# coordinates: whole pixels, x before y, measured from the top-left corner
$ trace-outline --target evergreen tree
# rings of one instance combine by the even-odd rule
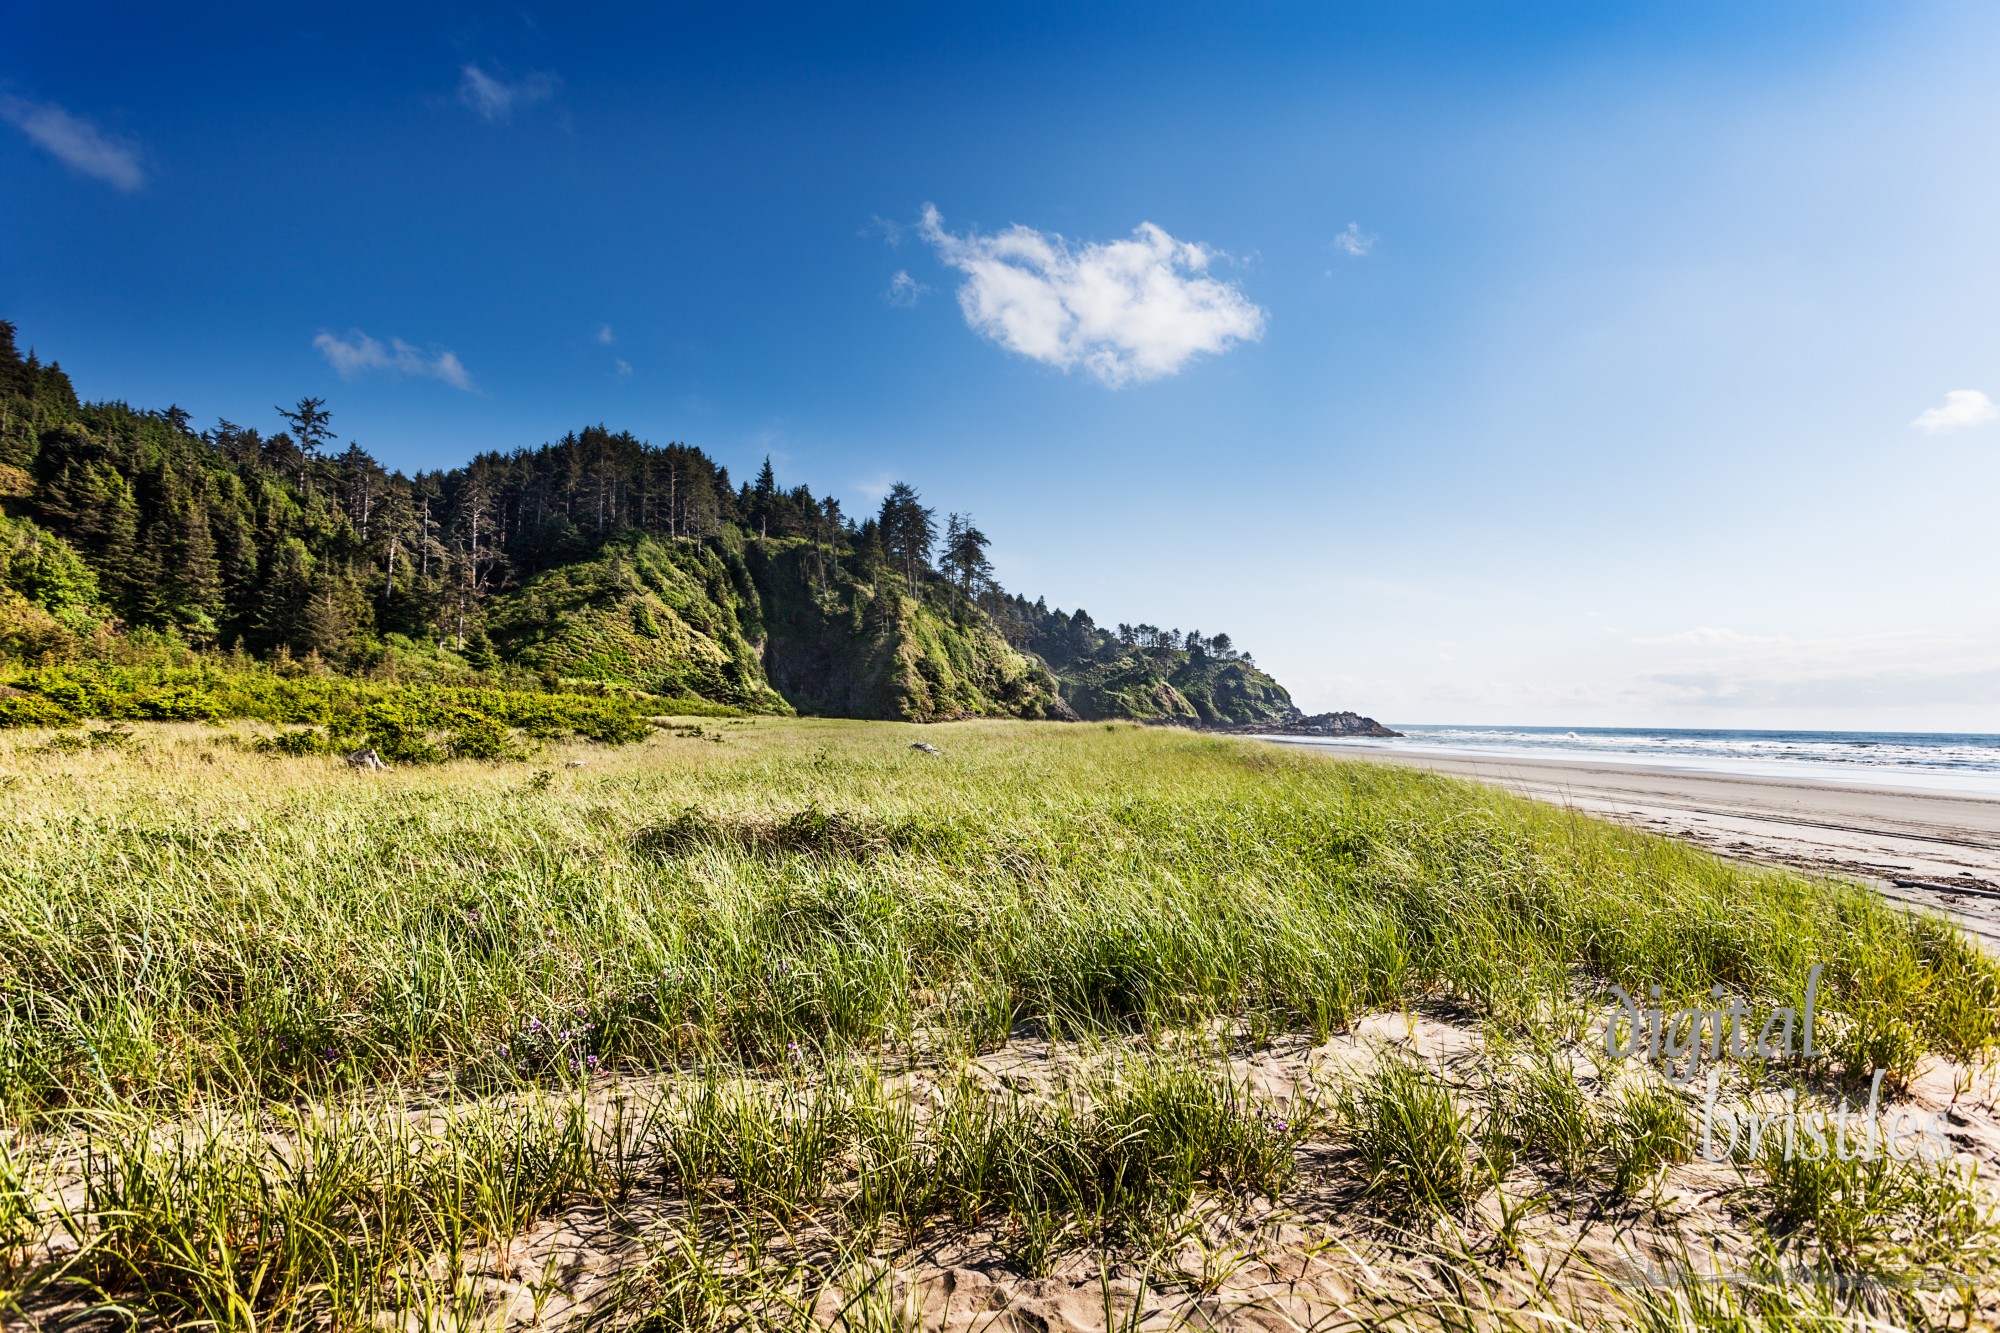
[[[315,591],[313,561],[303,542],[294,536],[283,539],[274,550],[258,589],[255,631],[258,649],[266,652],[282,648],[294,652],[307,652],[314,645],[307,611]]]
[[[756,526],[760,536],[768,537],[771,517],[775,506],[777,491],[776,481],[771,459],[766,455],[754,486],[748,491],[745,506],[746,513],[752,524]]]
[[[302,397],[294,410],[288,410],[281,407],[275,409],[290,425],[304,464],[309,464],[321,458],[327,445],[335,438],[330,427],[331,414],[326,410],[323,398]],[[304,486],[304,471],[301,472],[301,486]]]
[[[928,569],[931,552],[936,540],[935,511],[922,505],[918,492],[906,483],[895,482],[885,497],[878,515],[878,523],[884,548],[899,562],[907,584],[914,589],[922,572]]]
[[[940,563],[947,575],[969,596],[974,596],[992,582],[992,566],[986,554],[990,541],[973,523],[970,517],[952,513],[949,517]]]
[[[209,505],[203,501],[190,504],[174,571],[177,598],[172,612],[176,622],[191,631],[198,642],[214,642],[226,611],[223,575],[209,518]]]

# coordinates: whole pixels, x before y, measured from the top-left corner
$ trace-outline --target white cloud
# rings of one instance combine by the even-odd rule
[[[1910,422],[1912,427],[1930,434],[1941,434],[1983,424],[2000,418],[2000,405],[1995,404],[1984,392],[1976,390],[1954,390],[1946,393],[1944,405],[1926,410]]]
[[[614,364],[617,375],[621,378],[629,378],[633,373],[633,368],[630,363],[621,358],[614,358]]]
[[[608,346],[614,344],[616,340],[614,332],[611,326],[607,324],[601,324],[595,335],[596,341],[603,345]]]
[[[1976,639],[1899,631],[1842,637],[1800,638],[1785,634],[1757,635],[1716,627],[1701,627],[1676,634],[1632,640],[1638,644],[1684,650],[1686,655],[1669,656],[1636,675],[1630,697],[1651,704],[1774,708],[1957,702],[1991,703],[2000,700],[2000,662],[1993,645]]]
[[[911,308],[917,305],[922,296],[928,293],[931,288],[915,279],[906,271],[899,270],[892,277],[883,295],[886,304],[901,308]]]
[[[387,346],[358,330],[351,330],[351,339],[345,340],[323,331],[314,338],[313,345],[343,378],[350,379],[366,371],[387,370],[397,374],[436,379],[458,389],[470,391],[473,387],[468,373],[453,351],[434,348],[429,356],[399,338],[392,338]]]
[[[457,95],[463,104],[490,123],[504,123],[510,120],[517,109],[523,109],[552,97],[559,82],[554,75],[533,71],[519,80],[510,82],[502,77],[485,72],[477,64],[467,63],[462,69]]]
[[[10,95],[0,95],[0,116],[24,134],[32,142],[76,172],[105,182],[125,193],[136,191],[146,182],[134,144],[108,135],[91,123],[54,104],[38,103]]]
[[[1232,285],[1204,275],[1214,252],[1198,244],[1179,241],[1152,223],[1142,223],[1129,240],[1073,246],[1061,236],[1018,225],[992,236],[946,233],[937,209],[926,204],[919,227],[944,262],[967,276],[957,294],[968,325],[977,333],[1027,357],[1066,370],[1081,368],[1112,388],[1177,373],[1192,357],[1262,337],[1266,313]]]
[[[1334,248],[1352,257],[1363,257],[1370,253],[1377,238],[1373,236],[1362,233],[1357,223],[1351,221],[1345,229],[1335,237],[1332,243]]]

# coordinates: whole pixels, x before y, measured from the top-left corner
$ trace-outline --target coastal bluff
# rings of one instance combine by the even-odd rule
[[[1187,726],[1197,730],[1236,734],[1283,735],[1330,737],[1395,738],[1404,734],[1384,726],[1372,718],[1350,711],[1340,711],[1311,715],[1296,713],[1273,721],[1231,724],[1198,723],[1185,719],[1170,719],[1161,724]]]

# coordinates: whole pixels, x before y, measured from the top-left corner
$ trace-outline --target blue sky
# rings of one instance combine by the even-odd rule
[[[894,477],[979,520],[1008,587],[1117,620],[1230,631],[1311,708],[1354,707],[1388,720],[2000,729],[2000,408],[2000,174],[2000,13],[1982,5],[1636,4],[590,8],[113,6],[16,0],[0,12],[0,309],[86,393],[272,427],[273,404],[324,395],[341,433],[406,469],[539,442],[591,421],[701,446],[743,476],[762,460],[861,509]]]

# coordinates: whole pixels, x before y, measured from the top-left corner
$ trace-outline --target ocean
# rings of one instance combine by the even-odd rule
[[[1334,739],[1313,742],[1339,748],[1406,750],[1474,757],[1513,758],[1674,769],[1794,780],[1937,789],[2000,796],[2000,735],[1964,733],[1841,732],[1574,727],[1437,726],[1389,724],[1405,736],[1395,739]]]

